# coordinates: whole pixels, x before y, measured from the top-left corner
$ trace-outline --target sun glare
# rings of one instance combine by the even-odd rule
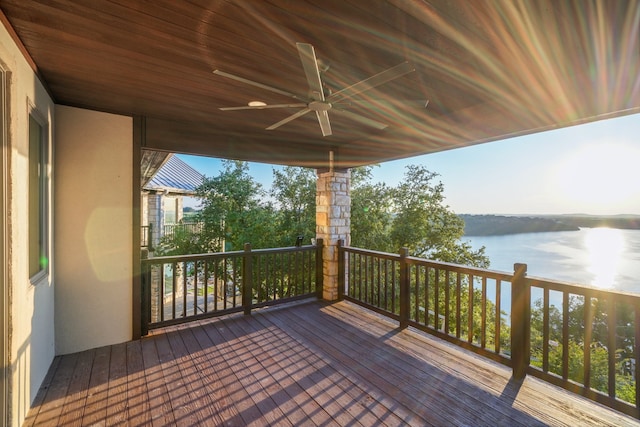
[[[596,211],[605,205],[622,205],[633,197],[640,197],[640,188],[636,177],[637,160],[640,156],[640,149],[618,143],[603,143],[585,147],[560,163],[557,178],[557,185],[562,197],[578,204],[580,208],[589,207]]]
[[[614,286],[620,257],[625,247],[625,241],[622,233],[620,229],[600,228],[586,229],[586,231],[584,243],[588,251],[589,263],[589,271],[593,276],[592,285],[602,288],[610,288]]]

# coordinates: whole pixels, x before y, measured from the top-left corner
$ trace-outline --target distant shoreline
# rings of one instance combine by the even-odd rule
[[[582,228],[589,228],[604,227],[622,229],[640,230],[640,216],[629,215],[603,216],[577,214],[573,215],[537,215],[517,216],[495,215],[475,215],[463,214],[458,216],[463,219],[465,223],[464,236],[486,236],[546,232],[569,231],[576,231]]]

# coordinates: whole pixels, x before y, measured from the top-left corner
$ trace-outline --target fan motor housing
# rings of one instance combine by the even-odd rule
[[[308,108],[313,111],[326,111],[330,110],[332,106],[330,103],[322,101],[313,101],[308,104]]]

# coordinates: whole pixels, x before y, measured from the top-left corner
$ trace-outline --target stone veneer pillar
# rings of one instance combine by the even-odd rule
[[[316,209],[316,238],[324,240],[323,257],[323,299],[328,300],[334,300],[338,298],[338,252],[337,248],[339,240],[344,240],[346,246],[350,244],[350,207],[351,203],[350,190],[350,170],[345,171],[339,171],[319,172],[317,180]]]
[[[148,223],[153,224],[153,229],[152,244],[155,248],[159,243],[160,236],[160,232],[163,228],[164,224],[163,209],[163,194],[153,192],[148,195]]]

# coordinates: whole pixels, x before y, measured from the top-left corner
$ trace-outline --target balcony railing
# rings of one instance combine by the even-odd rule
[[[636,381],[640,376],[640,366],[636,363],[640,358],[640,296],[535,278],[523,277],[523,293],[529,302],[527,348],[530,358],[525,372],[639,418],[640,390]]]
[[[408,256],[406,250],[393,254],[339,246],[339,296],[399,321],[401,327],[412,326],[511,367],[516,380],[530,374],[638,418],[640,391],[635,382],[640,375],[640,368],[636,362],[640,356],[640,296],[535,278],[526,276],[526,264],[516,264],[512,274],[425,260]]]
[[[510,340],[505,334],[507,320],[504,308],[506,294],[510,291],[512,275],[504,273],[410,257],[404,251],[399,254],[392,254],[340,246],[341,271],[338,278],[344,279],[344,285],[338,285],[342,298],[365,306],[399,321],[402,327],[413,326],[510,366]]]
[[[515,380],[530,374],[640,419],[640,391],[636,384],[640,369],[636,362],[640,357],[640,296],[529,277],[524,264],[514,264],[514,273],[501,272],[432,261],[408,256],[406,249],[396,255],[338,245],[339,298],[354,302],[398,321],[403,328],[411,326],[511,367]],[[143,281],[143,332],[162,326],[234,312],[249,313],[254,308],[322,294],[322,240],[317,245],[253,251],[247,244],[244,251],[147,259],[142,261]]]
[[[271,249],[252,250],[248,243],[243,251],[192,255],[158,257],[142,260],[142,330],[145,335],[149,329],[241,311],[247,314],[255,308],[287,302],[297,299],[320,295],[322,290],[322,240],[318,239],[316,246],[306,246]]]
[[[169,224],[165,224],[163,228],[163,232],[161,237],[172,238],[176,232],[180,232],[192,234],[196,234],[201,232],[205,223],[200,222],[190,223],[184,222],[186,223]]]

